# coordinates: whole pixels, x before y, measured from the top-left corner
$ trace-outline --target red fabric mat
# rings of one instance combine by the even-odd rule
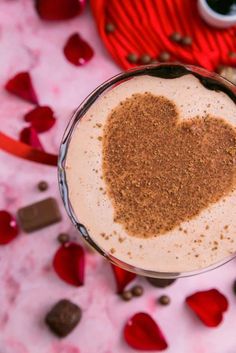
[[[218,65],[236,65],[236,58],[229,57],[229,52],[236,52],[236,26],[226,29],[219,29],[211,27],[202,20],[198,12],[197,5],[197,0],[90,0],[91,6],[97,24],[98,30],[103,41],[108,50],[114,59],[122,68],[127,69],[137,65],[130,63],[127,59],[127,54],[134,53],[141,55],[146,53],[150,54],[153,58],[157,58],[162,51],[166,51],[170,53],[171,57],[171,61],[175,61],[202,66],[209,70],[215,70]],[[192,36],[193,42],[191,46],[185,46],[172,42],[169,37],[174,32],[178,32],[185,36]],[[105,26],[108,23],[112,23],[116,26],[116,30],[112,33],[106,33]]]

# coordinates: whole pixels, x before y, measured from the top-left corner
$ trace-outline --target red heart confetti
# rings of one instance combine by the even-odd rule
[[[79,66],[83,65],[93,58],[94,52],[90,45],[79,36],[79,34],[75,33],[70,36],[67,41],[64,47],[64,53],[68,61],[77,66]]]
[[[14,217],[8,212],[4,210],[0,210],[0,245],[5,245],[12,241],[18,234],[19,233],[19,229],[16,221]]]
[[[56,120],[54,116],[53,110],[50,107],[46,106],[37,106],[37,107],[30,111],[24,115],[24,119],[26,122],[30,122],[32,127],[37,131],[35,132],[41,133],[49,130],[55,124]]]
[[[125,270],[117,266],[113,265],[111,265],[115,276],[117,287],[117,293],[122,293],[124,289],[136,276],[137,275],[133,273]]]
[[[25,143],[35,148],[40,150],[44,150],[42,145],[38,137],[38,135],[36,131],[33,127],[26,127],[28,128],[24,128],[20,133],[20,141]]]
[[[78,244],[74,243],[65,243],[58,249],[54,257],[53,261],[53,265],[54,269],[60,278],[69,284],[76,286],[80,286],[84,284],[85,257],[84,251],[82,247]]]
[[[197,316],[206,326],[211,327],[215,327],[219,325],[223,319],[223,314],[228,308],[228,301],[226,297],[216,289],[212,289],[210,290],[197,292],[190,296],[186,297],[186,303]]]
[[[38,104],[38,100],[34,89],[30,75],[28,72],[20,72],[13,77],[5,84],[5,88],[8,92],[34,104]]]
[[[52,0],[36,0],[35,2],[35,6],[38,13],[41,18],[45,20],[64,20],[72,18],[76,16],[81,13],[85,5],[86,1],[84,0],[56,0],[58,1]]]
[[[150,351],[161,350],[165,350],[168,346],[167,342],[160,329],[156,323],[149,314],[143,313],[138,313],[131,317],[128,321],[125,326],[124,331],[124,337],[129,346],[135,349],[140,350],[146,350]]]

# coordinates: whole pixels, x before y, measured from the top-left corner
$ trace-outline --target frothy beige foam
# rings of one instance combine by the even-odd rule
[[[236,191],[233,191],[201,211],[200,213],[190,220],[182,222],[172,229],[157,237],[142,238],[130,235],[121,223],[114,222],[114,209],[112,201],[107,192],[107,184],[104,179],[102,166],[103,156],[103,150],[102,139],[107,120],[112,111],[123,101],[133,95],[148,92],[157,96],[163,96],[175,103],[182,121],[187,121],[197,116],[204,117],[208,115],[225,120],[236,128],[236,107],[232,100],[222,92],[211,91],[203,87],[192,74],[175,79],[164,79],[147,76],[135,77],[119,85],[99,98],[76,127],[71,139],[66,160],[66,174],[70,200],[75,214],[80,222],[85,225],[94,241],[105,251],[117,258],[131,265],[148,270],[164,272],[185,272],[205,268],[223,260],[233,254],[236,249],[235,235],[236,231],[236,219],[234,215],[236,208]]]

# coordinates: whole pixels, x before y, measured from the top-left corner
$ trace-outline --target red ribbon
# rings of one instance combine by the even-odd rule
[[[0,132],[0,149],[4,150],[4,151],[14,155],[21,158],[39,163],[53,166],[57,166],[57,162],[58,156],[53,154],[48,153],[40,150],[35,149],[28,145],[21,142],[17,141],[10,137]]]

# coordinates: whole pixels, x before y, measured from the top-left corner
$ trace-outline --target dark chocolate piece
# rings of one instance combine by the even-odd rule
[[[53,333],[60,337],[64,337],[66,336],[76,327],[80,320],[82,315],[81,310],[77,305],[73,303],[66,299],[62,299],[54,305],[52,309],[50,310],[46,316],[45,321],[48,326]]]
[[[156,278],[146,277],[146,278],[150,284],[154,286],[154,287],[163,288],[164,288],[170,285],[176,281],[176,279],[164,279]]]
[[[35,230],[43,228],[57,222],[61,221],[61,216],[56,199],[51,197],[22,208],[18,210],[18,216],[21,226],[25,232],[31,232]]]

